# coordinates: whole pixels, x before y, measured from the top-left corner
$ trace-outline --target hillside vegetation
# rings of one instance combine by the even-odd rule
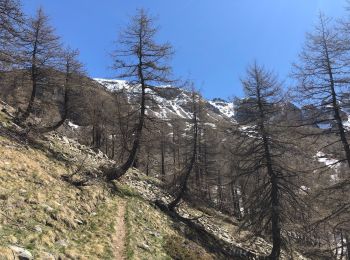
[[[1,259],[11,259],[15,256],[29,259],[112,259],[119,249],[115,247],[117,224],[118,206],[125,205],[125,246],[122,255],[126,259],[225,259],[220,249],[202,243],[185,223],[178,222],[157,208],[154,203],[155,199],[160,198],[167,202],[172,197],[162,189],[164,184],[159,180],[145,175],[135,169],[129,171],[121,181],[109,185],[97,176],[103,176],[99,166],[111,163],[102,153],[97,153],[71,139],[55,134],[51,134],[34,139],[23,139],[19,133],[19,129],[6,114],[0,112],[1,117],[0,128],[1,134],[0,145],[0,253]],[[186,204],[181,206],[180,213],[183,217],[196,221],[211,234],[237,249],[237,259],[244,258],[245,252],[263,255],[267,254],[271,246],[261,238],[252,243],[243,242],[246,232],[238,232],[237,221],[233,218],[208,208],[196,209]],[[87,177],[90,179],[82,186],[76,186],[77,181]],[[73,176],[68,182],[67,176]]]

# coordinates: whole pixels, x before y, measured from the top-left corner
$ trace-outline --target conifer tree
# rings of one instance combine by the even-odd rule
[[[60,59],[62,56],[62,50],[59,37],[55,34],[55,30],[49,23],[49,18],[45,14],[42,8],[39,8],[36,13],[35,17],[28,19],[26,27],[21,38],[22,43],[21,66],[29,70],[31,81],[32,82],[31,89],[32,87],[30,98],[27,106],[23,113],[18,118],[19,122],[24,122],[29,116],[33,110],[37,92],[37,89],[40,82],[45,76],[58,66]]]
[[[14,64],[18,63],[19,47],[20,49],[19,43],[25,19],[21,9],[21,2],[17,0],[0,0],[0,70],[8,69],[12,69]]]
[[[242,81],[245,94],[244,102],[245,118],[241,123],[240,130],[240,136],[237,140],[235,157],[239,159],[237,166],[238,174],[251,182],[251,190],[248,198],[245,202],[245,206],[248,210],[245,214],[243,220],[243,227],[250,227],[256,235],[267,232],[271,235],[273,247],[268,259],[280,259],[282,246],[286,246],[282,235],[285,223],[297,221],[293,212],[302,208],[301,204],[297,197],[298,189],[295,180],[299,172],[289,166],[288,162],[293,150],[293,146],[289,144],[284,133],[285,129],[278,126],[279,124],[274,117],[278,112],[283,104],[283,100],[281,84],[273,73],[255,63],[247,69],[247,75]]]
[[[168,64],[168,60],[172,54],[172,47],[167,43],[159,45],[156,41],[156,36],[158,31],[153,18],[148,15],[143,9],[139,9],[129,25],[121,34],[118,43],[118,49],[113,53],[114,63],[113,68],[119,73],[118,77],[128,80],[128,84],[133,87],[137,88],[141,91],[138,104],[139,110],[137,123],[135,127],[132,146],[127,160],[119,167],[117,167],[108,174],[108,179],[116,179],[123,175],[134,164],[140,144],[142,136],[142,132],[145,121],[147,105],[146,103],[149,98],[147,94],[147,89],[159,85],[173,83],[169,78],[171,72],[171,68]]]

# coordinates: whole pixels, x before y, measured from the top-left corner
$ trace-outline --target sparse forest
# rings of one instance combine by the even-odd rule
[[[98,174],[90,170],[83,171],[88,155],[76,162],[79,166],[63,180],[83,190],[92,181],[118,186],[127,173],[135,169],[146,175],[142,178],[154,178],[171,199],[155,198],[155,204],[165,213],[195,230],[197,235],[208,241],[216,241],[197,225],[193,224],[191,218],[181,215],[181,205],[188,204],[198,209],[209,208],[224,214],[238,227],[237,232],[247,234],[244,239],[253,244],[261,238],[269,243],[268,253],[259,255],[254,250],[248,256],[236,259],[350,259],[350,65],[350,20],[331,18],[320,13],[317,25],[305,36],[305,43],[290,70],[290,79],[294,84],[285,84],[278,76],[278,70],[271,71],[263,65],[264,61],[253,61],[241,77],[241,85],[245,96],[228,100],[216,99],[207,101],[193,83],[173,74],[170,59],[176,54],[170,43],[158,41],[157,35],[162,33],[157,20],[145,9],[138,10],[117,38],[110,56],[115,79],[90,78],[79,58],[79,50],[66,45],[56,32],[43,8],[39,8],[34,17],[29,17],[23,12],[20,0],[0,0],[0,100],[3,114],[12,121],[11,134],[7,122],[0,125],[0,135],[13,137],[15,132],[19,139],[28,144],[47,135],[59,135],[75,140],[80,146],[89,148],[108,162],[98,168]],[[210,248],[224,253],[224,259],[235,259],[223,245],[222,249]]]

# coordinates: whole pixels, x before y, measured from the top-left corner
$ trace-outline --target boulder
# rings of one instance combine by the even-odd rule
[[[10,245],[9,247],[15,254],[16,255],[17,255],[20,260],[29,260],[33,259],[33,257],[31,253],[31,252],[24,248],[19,246],[14,245]]]

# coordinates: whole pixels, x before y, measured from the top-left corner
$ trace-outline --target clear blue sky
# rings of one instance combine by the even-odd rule
[[[207,98],[219,97],[226,98],[234,95],[241,96],[242,90],[239,78],[243,76],[247,65],[256,59],[260,63],[277,72],[282,80],[286,79],[290,70],[291,62],[295,61],[303,43],[306,32],[312,29],[316,21],[319,11],[334,17],[340,17],[345,15],[346,0],[192,0],[32,0],[23,0],[24,9],[27,14],[33,14],[38,6],[43,6],[64,42],[75,48],[79,48],[81,53],[81,59],[84,63],[90,76],[110,78],[117,74],[108,68],[112,64],[109,54],[113,49],[113,41],[118,37],[118,32],[128,21],[129,17],[135,13],[136,8],[144,7],[152,14],[157,16],[160,27],[159,39],[169,41],[174,46],[176,53],[172,62],[176,76],[193,80]]]

